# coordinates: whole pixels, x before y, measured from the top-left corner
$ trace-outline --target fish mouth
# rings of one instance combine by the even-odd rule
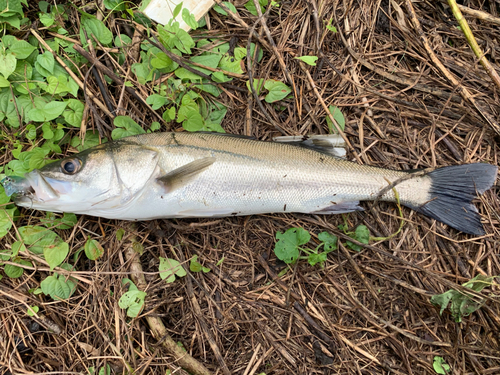
[[[34,170],[26,174],[25,177],[11,176],[4,178],[1,182],[7,195],[12,196],[15,203],[19,205],[26,205],[27,203],[40,202],[46,202],[58,199],[59,198],[59,194],[51,185],[43,175],[38,170]]]

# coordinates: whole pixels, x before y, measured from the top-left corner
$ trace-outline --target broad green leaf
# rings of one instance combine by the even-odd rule
[[[104,2],[103,3],[107,10],[108,9],[114,11],[124,11],[126,8],[126,1],[122,0],[104,0]]]
[[[30,306],[30,308],[28,308],[26,312],[28,316],[35,316],[39,311],[39,307],[37,306]]]
[[[267,80],[263,86],[270,92],[266,95],[265,100],[266,102],[271,103],[284,99],[289,93],[290,95],[291,90],[288,86],[281,82],[276,80]]]
[[[71,141],[71,146],[77,148],[80,152],[87,149],[106,142],[107,140],[106,138],[100,139],[98,132],[93,132],[88,130],[85,134],[85,138],[83,140],[81,139],[77,136],[73,137]]]
[[[301,57],[296,57],[294,58],[302,61],[311,66],[316,66],[316,62],[318,58],[317,56],[299,56]]]
[[[68,104],[62,115],[66,122],[71,125],[75,127],[80,127],[82,122],[83,114],[85,106],[82,102],[76,99],[68,99],[67,102]]]
[[[188,80],[192,82],[200,82],[202,79],[202,77],[182,67],[177,69],[176,69],[174,73],[177,77],[184,80]]]
[[[330,105],[329,110],[335,120],[339,126],[342,131],[345,129],[345,118],[344,116],[338,107]],[[329,127],[331,133],[338,133],[337,129],[336,128],[331,120],[329,116],[326,116],[326,120]]]
[[[127,309],[127,316],[132,317],[137,317],[143,309],[144,304],[144,300],[148,293],[142,291],[136,290],[130,290],[123,294],[119,300],[119,307],[123,309]]]
[[[51,139],[54,137],[54,133],[52,129],[51,125],[49,122],[45,122],[42,126],[42,130],[43,134],[42,137],[45,139]]]
[[[168,73],[173,71],[178,68],[178,64],[168,57],[165,53],[161,52],[160,52],[151,60],[151,64],[154,68],[158,69],[162,69],[163,73]]]
[[[55,213],[47,212],[45,218],[40,219],[40,222],[47,227],[55,227],[58,229],[68,229],[72,227],[76,224],[78,220],[75,214],[71,213],[64,213],[61,218],[57,218]]]
[[[46,27],[51,27],[55,22],[55,17],[53,14],[49,13],[43,13],[45,14],[40,14],[40,16],[39,18],[41,23]]]
[[[116,235],[116,239],[119,241],[121,241],[125,233],[125,230],[122,228],[121,228],[117,230]]]
[[[318,238],[324,245],[324,252],[328,252],[332,251],[336,249],[337,245],[338,238],[335,236],[327,232],[322,232],[318,234]]]
[[[69,253],[69,245],[65,242],[59,239],[55,244],[43,247],[43,252],[45,259],[49,265],[51,270],[61,264]]]
[[[20,16],[0,16],[0,24],[3,22],[10,24],[13,27],[19,30],[21,25],[21,21],[19,17]],[[1,4],[2,1],[0,1],[0,3]],[[0,5],[0,9],[1,9],[1,5]]]
[[[52,299],[57,300],[64,300],[69,298],[73,294],[76,289],[77,284],[74,278],[70,277],[67,280],[65,276],[56,274],[48,277],[41,282],[40,286],[44,294],[51,296]]]
[[[119,139],[128,136],[140,134],[144,134],[145,130],[138,125],[134,120],[127,116],[117,116],[114,120],[114,124],[117,128],[112,131],[112,136],[113,140]]]
[[[210,272],[210,268],[203,267],[198,261],[197,262],[198,256],[196,255],[194,255],[190,262],[190,270],[193,272],[198,272],[202,271],[205,273]]]
[[[17,40],[9,46],[9,52],[13,53],[16,58],[16,59],[20,60],[28,58],[31,54],[31,53],[37,49],[29,43],[23,40]]]
[[[4,271],[7,276],[11,278],[18,278],[22,276],[25,270],[21,267],[10,264],[8,264],[4,266]],[[33,265],[29,262],[25,260],[18,258],[11,260],[15,263],[26,266],[31,266]]]
[[[0,15],[7,17],[17,15],[24,17],[21,1],[17,0],[0,0],[0,10],[2,10]]]
[[[81,18],[81,24],[85,29],[89,38],[92,40],[92,35],[94,35],[100,43],[106,45],[110,44],[113,40],[113,35],[109,29],[105,25],[103,22],[92,16],[87,14],[83,14]],[[86,44],[86,41],[83,42]]]
[[[195,43],[190,35],[185,30],[181,29],[179,29],[176,33],[176,35],[174,39],[174,44],[177,49],[182,52],[187,54],[191,54],[191,50],[195,45]]]
[[[15,71],[17,62],[15,55],[12,53],[7,53],[0,51],[0,74],[2,74],[5,79],[8,79],[11,74]]]
[[[278,241],[275,246],[274,252],[278,258],[288,264],[296,261],[299,255],[299,247],[309,242],[310,238],[310,234],[302,228],[289,228],[285,233],[277,232],[276,234],[276,238]]]
[[[225,73],[219,72],[213,72],[212,74],[212,78],[215,82],[220,83],[222,83],[232,81],[232,78],[229,77],[224,74]]]
[[[0,88],[9,87],[10,87],[10,83],[7,79],[2,76],[0,76]]]
[[[438,356],[434,356],[433,363],[433,367],[436,373],[439,374],[444,375],[451,371],[451,367],[447,364],[443,358]]]
[[[175,281],[175,276],[179,277],[183,277],[187,274],[184,268],[180,264],[177,260],[166,258],[159,257],[160,261],[159,269],[160,273],[160,277],[162,280],[166,280],[167,283],[171,283]]]
[[[52,101],[47,104],[42,108],[35,108],[30,111],[28,115],[33,121],[40,122],[44,122],[52,120],[56,118],[62,114],[68,103],[66,102],[62,102]]]
[[[84,247],[85,253],[88,259],[92,260],[96,260],[101,257],[104,253],[104,249],[103,248],[97,240],[92,240],[89,238],[86,242]]]
[[[182,18],[187,25],[192,29],[195,30],[198,28],[198,24],[195,17],[187,8],[183,8],[182,11]]]
[[[264,83],[265,79],[255,79],[254,77],[253,81],[253,85],[255,92],[256,90],[257,95],[260,95],[261,91],[264,87]],[[247,89],[248,87],[249,92],[251,92],[251,89],[250,82],[248,79],[246,82]]]
[[[326,252],[322,252],[317,254],[315,253],[308,255],[307,259],[309,264],[312,266],[314,266],[319,263],[320,264],[322,265],[327,259],[327,254]]]
[[[147,103],[150,104],[153,110],[156,110],[160,108],[165,104],[167,100],[166,97],[163,96],[158,94],[151,94],[146,100]]]
[[[218,67],[219,63],[222,58],[222,56],[218,54],[209,53],[206,54],[198,56],[194,56],[190,58],[190,61],[197,63],[201,65],[209,67],[214,69]],[[196,69],[208,75],[212,73],[212,71],[198,67],[192,66]]]
[[[222,4],[226,6],[229,10],[236,14],[238,14],[236,7],[231,3],[226,1],[222,2]],[[216,12],[225,16],[228,14],[222,7],[216,4],[213,8]]]
[[[52,74],[54,73],[54,69],[55,61],[54,57],[52,53],[48,51],[47,51],[42,54],[38,55],[36,61],[46,70]]]
[[[232,56],[224,55],[221,59],[220,63],[219,64],[219,68],[226,71],[239,74],[244,74],[243,70],[241,66],[241,60],[238,60]]]
[[[352,237],[359,242],[363,243],[364,244],[368,244],[369,242],[369,238],[370,236],[368,228],[364,225],[359,225],[356,229],[353,236]],[[355,244],[350,241],[346,241],[346,246],[356,251],[361,251],[362,247],[363,246]]]
[[[185,130],[192,132],[201,131],[204,125],[204,121],[203,118],[200,113],[194,112],[190,112],[190,113],[186,115],[186,119],[183,121],[182,125]]]
[[[12,208],[8,209],[4,208],[0,208],[0,238],[4,237],[10,230],[12,226],[13,217],[15,212],[16,208]]]
[[[258,13],[253,0],[249,0],[245,5],[245,7],[249,12],[255,16],[258,16]],[[265,12],[265,8],[264,7],[268,5],[268,0],[259,0],[259,4],[261,9],[261,13],[263,13]]]

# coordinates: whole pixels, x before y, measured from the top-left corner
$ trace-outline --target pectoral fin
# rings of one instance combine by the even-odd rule
[[[157,182],[163,185],[168,193],[191,182],[197,177],[197,175],[205,170],[214,163],[216,159],[213,157],[205,157],[207,158],[198,159],[176,169],[171,171],[165,175],[157,179]]]

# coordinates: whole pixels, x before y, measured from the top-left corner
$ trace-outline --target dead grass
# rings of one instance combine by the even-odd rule
[[[441,317],[429,298],[461,284],[478,275],[499,275],[499,211],[498,188],[486,192],[479,205],[488,235],[483,238],[471,238],[405,208],[406,225],[396,238],[366,247],[359,254],[342,248],[331,255],[323,269],[301,262],[277,281],[276,273],[282,269],[273,254],[275,232],[301,226],[314,234],[324,230],[342,236],[336,226],[344,222],[342,216],[274,215],[208,220],[161,220],[141,223],[134,229],[124,222],[81,217],[75,230],[59,231],[75,251],[81,247],[89,234],[106,248],[105,256],[97,262],[78,260],[79,289],[69,301],[55,302],[49,298],[28,294],[49,272],[28,270],[21,279],[3,278],[0,285],[0,374],[49,373],[74,374],[109,364],[115,373],[126,373],[128,366],[138,374],[184,373],[159,339],[153,337],[145,317],[156,317],[165,324],[168,334],[214,374],[386,374],[433,374],[433,356],[442,356],[456,374],[500,374],[498,286],[485,288],[486,305],[457,325],[446,311]],[[266,140],[278,134],[273,123],[292,135],[328,132],[322,102],[340,107],[347,118],[345,134],[352,145],[349,156],[371,165],[405,170],[474,162],[499,163],[498,138],[484,118],[500,119],[498,91],[476,59],[444,2],[424,1],[412,4],[429,46],[460,86],[453,86],[431,60],[404,1],[289,1],[283,1],[263,18],[275,47],[260,22],[254,29],[266,46],[262,63],[254,66],[253,77],[272,78],[284,81],[294,88],[294,99],[283,102],[283,111],[262,101],[267,116],[246,91],[227,88],[223,99],[229,108],[223,127],[230,133],[252,135]],[[116,303],[123,292],[120,281],[130,273],[130,261],[123,254],[133,236],[145,249],[140,261],[147,284],[146,306],[140,318],[130,320]],[[258,20],[239,6],[240,21],[209,12],[210,34],[226,41],[237,36],[239,46],[246,46],[250,30]],[[380,203],[369,212],[348,215],[348,225],[366,224],[375,236],[388,236],[400,226],[395,205]],[[187,260],[196,255],[212,272],[193,274],[170,285],[158,278],[158,256]],[[500,32],[492,23],[466,16],[472,30],[490,62],[498,67]],[[158,118],[126,91],[119,103],[126,113],[146,124]],[[110,121],[89,97],[87,129],[98,128],[105,134],[110,132]],[[464,3],[468,8],[483,10],[498,20],[500,10],[497,3],[471,0]],[[112,16],[106,20],[113,33],[133,33],[135,26]],[[26,316],[26,304],[40,306],[45,320],[34,320]],[[301,66],[294,56],[319,55],[317,67]],[[106,87],[111,100],[116,107],[123,88],[112,83]],[[16,225],[36,224],[41,212],[25,212],[27,216]],[[151,89],[136,83],[135,91],[145,99]],[[459,96],[465,88],[474,96],[477,106]],[[328,32],[323,25],[331,18],[339,33]],[[126,238],[120,242],[114,237],[118,228],[126,228]],[[101,60],[120,74],[107,56],[98,51]],[[96,81],[88,74],[86,84],[97,93]],[[124,67],[126,72],[137,53],[132,50]],[[246,76],[231,83],[245,89]],[[78,12],[71,12],[71,21],[78,25]],[[90,66],[81,66],[82,82]],[[192,34],[201,37],[208,32],[198,31]]]

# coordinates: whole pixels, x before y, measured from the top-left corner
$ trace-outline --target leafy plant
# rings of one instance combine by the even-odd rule
[[[183,277],[187,274],[184,268],[180,264],[177,260],[168,258],[164,258],[160,257],[160,264],[159,266],[160,276],[162,280],[166,280],[167,283],[171,283],[175,281],[176,276],[179,277]]]
[[[458,323],[462,321],[462,317],[467,316],[479,309],[484,304],[485,300],[481,298],[478,302],[471,294],[465,293],[453,289],[441,294],[435,295],[431,297],[431,303],[440,307],[440,316],[448,306],[450,310],[452,317]],[[471,280],[463,284],[464,287],[478,292],[482,291],[485,287],[490,285],[496,276],[489,277],[480,274]]]
[[[294,263],[298,258],[307,259],[309,264],[313,266],[317,264],[323,265],[327,258],[328,253],[336,249],[337,243],[337,237],[332,235],[327,232],[322,232],[318,234],[318,238],[321,243],[316,248],[312,249],[301,246],[309,243],[311,237],[308,231],[302,228],[291,228],[283,233],[278,231],[276,234],[277,243],[275,245],[274,252],[278,258],[288,264]],[[300,257],[300,252],[303,252],[307,255]],[[319,251],[321,247],[323,247],[323,252]]]
[[[122,286],[126,286],[128,283],[128,291],[121,296],[118,303],[119,307],[127,310],[127,316],[133,318],[138,316],[142,310],[144,306],[144,301],[147,293],[139,290],[135,284],[128,278],[124,278],[122,281]]]
[[[316,66],[316,62],[318,58],[317,56],[299,56],[301,57],[296,57],[294,58],[302,61],[307,64],[311,66]]]
[[[451,371],[451,368],[450,367],[445,361],[442,357],[438,356],[434,356],[433,365],[433,367],[436,373],[439,374],[446,374]]]
[[[345,118],[343,114],[338,107],[330,105],[329,110],[332,115],[334,119],[337,123],[342,131],[345,129]],[[334,125],[329,116],[327,114],[326,118],[326,121],[330,130],[331,133],[338,133],[337,129]]]
[[[199,272],[204,271],[202,272],[206,273],[211,271],[211,269],[203,266],[197,261],[198,257],[199,256],[195,255],[191,258],[190,265],[190,271],[195,272]]]

